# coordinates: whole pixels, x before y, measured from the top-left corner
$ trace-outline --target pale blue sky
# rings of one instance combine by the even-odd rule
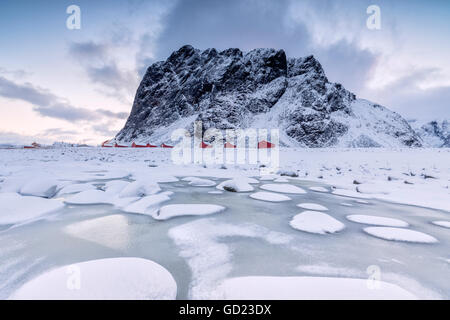
[[[408,118],[450,118],[450,1],[426,1],[304,0],[146,0],[111,1],[107,0],[1,0],[0,8],[0,142],[25,142],[31,140],[50,142],[54,140],[95,143],[111,137],[123,126],[143,72],[153,62],[164,59],[173,51],[187,43],[201,49],[238,47],[245,51],[260,47],[272,47],[285,50],[288,56],[297,57],[313,54],[319,59],[331,81],[339,82],[359,96],[384,105]],[[376,3],[381,9],[381,30],[368,30],[366,26],[366,7]],[[66,25],[66,8],[73,3],[81,8],[81,30],[67,30]]]

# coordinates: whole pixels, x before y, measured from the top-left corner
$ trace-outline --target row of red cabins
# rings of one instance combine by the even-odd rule
[[[275,147],[275,145],[269,142],[265,141],[262,141],[258,143],[258,148],[262,149],[273,148]],[[146,145],[139,145],[133,142],[131,146],[131,148],[157,148],[158,146],[147,143]],[[129,146],[124,145],[120,145],[116,143],[115,144],[114,146],[110,145],[108,145],[109,141],[106,141],[102,143],[102,147],[111,148],[113,147],[118,148],[128,148]],[[224,143],[224,148],[235,148],[237,147],[229,142]],[[201,146],[201,148],[205,149],[208,148],[212,148],[212,146],[207,144],[206,143],[202,141]],[[173,146],[168,145],[164,143],[159,146],[159,147],[164,148],[173,148]]]

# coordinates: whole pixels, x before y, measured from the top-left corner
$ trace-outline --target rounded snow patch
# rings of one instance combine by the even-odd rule
[[[100,190],[89,190],[78,193],[65,200],[65,203],[72,204],[109,204],[111,201],[108,196],[108,193]]]
[[[409,225],[408,223],[402,220],[398,219],[383,217],[378,216],[362,215],[350,215],[346,217],[347,219],[353,222],[364,224],[375,225],[383,226],[396,227],[408,227]]]
[[[160,187],[159,187],[158,183],[154,182],[150,182],[145,180],[137,180],[129,184],[124,188],[122,190],[119,194],[120,199],[121,198],[132,197],[141,197],[150,195],[155,194],[161,191]]]
[[[220,190],[223,190],[231,192],[250,192],[254,190],[254,189],[250,184],[246,178],[236,178],[231,180],[227,180],[219,184],[216,188]]]
[[[435,243],[439,241],[437,239],[427,234],[420,232],[407,229],[398,228],[390,227],[368,227],[363,229],[367,233],[375,237],[387,240],[396,241],[412,242],[423,243]]]
[[[216,185],[216,182],[213,181],[208,179],[196,178],[192,178],[189,183],[189,185],[197,187],[211,187]]]
[[[450,228],[450,221],[433,221],[432,223],[435,225],[440,226],[446,228]]]
[[[209,204],[174,204],[172,205],[168,205],[164,206],[155,213],[152,217],[157,220],[165,220],[179,216],[187,216],[208,215],[218,213],[224,211],[226,208],[222,206]]]
[[[81,184],[72,184],[65,187],[61,189],[58,193],[58,195],[76,193],[84,191],[96,189],[97,188],[93,185],[89,183],[85,183]]]
[[[325,277],[280,277],[258,276],[251,276],[226,279],[219,287],[218,290],[223,298],[229,300],[320,300],[324,299],[341,300],[381,300],[385,299],[392,300],[408,300],[417,299],[416,296],[396,285],[382,281],[377,282],[377,287],[373,288],[368,285],[367,279],[341,278]]]
[[[280,202],[292,200],[292,199],[287,196],[274,193],[270,192],[257,192],[255,193],[250,195],[251,198],[258,200],[266,201],[271,202]]]
[[[264,190],[282,193],[298,194],[302,194],[306,193],[306,191],[296,186],[288,184],[266,184],[259,187]]]
[[[327,211],[328,209],[328,208],[319,204],[311,203],[299,203],[301,204],[297,204],[297,208],[298,207],[309,210],[322,211]]]
[[[162,266],[150,260],[138,258],[112,258],[84,262],[51,270],[26,283],[13,294],[9,299],[20,300],[168,300],[176,299],[177,285],[171,274]]]
[[[123,211],[132,213],[147,214],[157,210],[158,206],[162,203],[170,200],[170,195],[174,193],[171,192],[164,192],[159,194],[147,196],[142,198],[139,200],[128,205],[123,208]]]
[[[284,177],[282,177],[275,179],[274,182],[281,183],[289,183],[289,180],[288,179]]]
[[[51,213],[63,208],[64,204],[59,200],[40,198],[42,197],[22,196],[16,193],[0,193],[0,224],[15,224],[36,219],[46,214]]]
[[[59,187],[62,183],[54,179],[40,178],[36,178],[29,181],[21,187],[20,192],[22,195],[49,198],[53,197],[58,191]]]
[[[295,216],[290,222],[290,225],[295,229],[311,233],[323,234],[330,233],[334,233],[342,230],[346,227],[344,224],[327,214],[321,212],[309,211],[305,211]]]

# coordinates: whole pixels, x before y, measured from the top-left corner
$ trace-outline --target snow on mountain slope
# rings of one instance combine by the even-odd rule
[[[425,145],[431,147],[450,147],[450,120],[435,120],[427,122],[420,121],[416,120],[411,120],[410,123],[417,133],[422,139]]]
[[[193,121],[203,121],[203,131],[209,128],[228,129],[263,128],[267,129],[279,128],[281,144],[287,146],[316,147],[380,147],[421,146],[421,139],[401,116],[379,105],[360,99],[339,84],[329,82],[321,65],[313,56],[301,58],[287,58],[283,50],[265,49],[256,49],[244,54],[238,49],[229,49],[219,52],[215,49],[201,51],[190,46],[185,46],[173,53],[166,61],[157,62],[149,67],[138,89],[131,113],[124,128],[116,135],[116,140],[123,142],[148,142],[157,143],[168,142],[172,131],[179,128],[185,128],[193,132]]]

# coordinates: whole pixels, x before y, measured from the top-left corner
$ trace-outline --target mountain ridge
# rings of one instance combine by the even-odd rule
[[[202,121],[204,130],[214,127],[219,129],[250,128],[280,128],[280,143],[285,146],[314,147],[399,147],[403,146],[418,147],[422,146],[421,139],[400,115],[372,102],[358,98],[339,83],[330,83],[319,61],[312,55],[300,58],[287,58],[284,50],[266,49],[255,49],[246,53],[233,47],[219,52],[215,49],[200,50],[187,45],[171,54],[167,60],[154,63],[148,69],[137,91],[130,115],[124,127],[116,136],[116,140],[125,142],[140,141],[149,141],[159,143],[170,141],[170,134],[174,129],[185,128],[192,132],[194,121]]]

